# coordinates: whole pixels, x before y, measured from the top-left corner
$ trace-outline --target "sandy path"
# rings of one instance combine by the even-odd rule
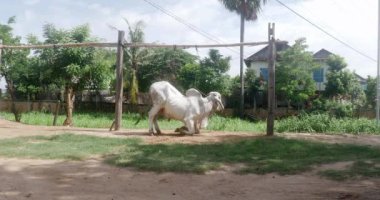
[[[339,182],[323,179],[311,172],[297,175],[281,176],[275,174],[259,175],[237,175],[232,173],[227,169],[209,172],[205,175],[166,173],[159,174],[150,172],[143,172],[128,168],[120,168],[108,165],[99,160],[72,161],[15,159],[0,158],[0,200],[7,199],[28,199],[45,200],[57,199],[61,200],[78,199],[112,199],[116,200],[121,199],[220,199],[331,199],[380,199],[380,179],[355,180],[343,182]],[[0,138],[33,135],[48,135],[66,132],[111,137],[138,137],[143,139],[148,143],[170,143],[174,142],[187,143],[216,142],[225,140],[238,139],[249,137],[257,137],[245,133],[207,132],[197,136],[189,137],[181,137],[172,133],[157,137],[148,136],[145,130],[123,130],[113,134],[104,129],[86,129],[76,128],[31,126],[0,120]],[[300,134],[285,134],[285,137],[322,141],[334,143],[338,142],[353,143],[369,145],[380,145],[380,136],[343,136]]]
[[[90,160],[83,162],[67,162],[34,160],[0,159],[0,172],[1,176],[0,189],[0,199],[60,199],[64,200],[75,199],[103,200],[108,199],[112,200],[126,199],[221,199],[313,199],[378,199],[380,195],[380,180],[368,180],[344,182],[336,182],[323,179],[311,174],[307,174],[287,176],[280,176],[272,174],[262,175],[238,175],[222,171],[214,172],[204,175],[164,173],[160,174],[145,172],[141,172],[130,169],[113,167],[96,160]]]

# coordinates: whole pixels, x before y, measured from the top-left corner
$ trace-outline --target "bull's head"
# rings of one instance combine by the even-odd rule
[[[214,106],[216,109],[217,110],[219,111],[224,109],[224,106],[221,99],[221,94],[218,92],[210,92],[208,96],[209,99],[213,102]]]

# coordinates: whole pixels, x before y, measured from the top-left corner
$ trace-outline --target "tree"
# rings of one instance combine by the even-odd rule
[[[256,109],[256,103],[257,99],[256,98],[261,87],[262,89],[264,84],[264,83],[261,79],[257,77],[255,70],[252,68],[248,68],[246,69],[245,78],[246,88],[245,91],[246,99],[247,99],[251,102],[251,106],[253,103],[254,109],[255,111]]]
[[[196,88],[205,93],[208,93],[212,91],[217,91],[224,95],[228,95],[230,90],[229,83],[229,77],[226,73],[230,67],[230,57],[224,57],[220,54],[218,50],[211,49],[208,56],[200,61],[199,65],[195,64],[188,64],[181,68],[180,71],[179,77],[182,87],[183,85],[186,90],[192,87]]]
[[[11,109],[15,116],[15,119],[18,123],[21,119],[21,115],[17,111],[14,102],[16,99],[16,92],[17,84],[16,84],[19,80],[25,76],[25,71],[27,71],[28,60],[27,56],[29,55],[29,50],[10,50],[5,52],[5,53],[2,57],[0,65],[0,76],[4,77],[7,84],[7,88],[12,102],[12,107]],[[16,22],[15,16],[9,18],[6,24],[0,24],[0,40],[2,40],[3,44],[11,45],[11,44],[15,45],[20,44],[21,37],[12,35],[13,29],[11,25]]]
[[[340,71],[346,68],[347,67],[347,63],[345,62],[344,58],[338,55],[330,55],[327,61],[327,65],[329,66],[329,70],[332,72],[335,72]]]
[[[147,56],[148,52],[147,50],[140,47],[130,47],[125,49],[125,61],[126,59],[125,66],[125,86],[129,91],[131,103],[136,104],[137,102],[137,98],[139,90],[139,86],[138,81],[137,74],[141,65],[142,65],[144,58]],[[127,41],[131,43],[144,43],[144,35],[143,28],[144,30],[144,25],[143,21],[138,21],[132,26],[127,19],[124,19],[128,26],[128,37]]]
[[[377,93],[376,88],[377,82],[377,78],[373,78],[370,76],[368,76],[367,81],[367,88],[365,92],[367,101],[367,105],[370,107],[375,108],[376,104]]]
[[[327,81],[325,92],[325,96],[334,99],[338,101],[349,100],[356,105],[363,105],[363,104],[365,100],[365,94],[353,72],[350,71],[346,69],[345,70],[337,71],[330,71],[327,75]]]
[[[240,15],[240,43],[244,42],[244,38],[245,20],[249,21],[253,21],[257,19],[257,15],[258,13],[261,9],[262,4],[266,4],[266,0],[219,0],[229,11],[234,12],[235,12]],[[244,64],[243,60],[244,54],[244,49],[242,45],[240,48],[240,71],[241,93],[241,97],[240,114],[243,115],[244,105],[244,75],[243,77],[244,70],[243,72]]]
[[[347,64],[343,58],[337,55],[329,56],[327,63],[330,67],[327,76],[327,82],[325,92],[325,96],[341,101],[344,100],[351,100],[353,104],[361,105],[364,103],[365,99],[364,91],[361,87],[359,82],[354,73],[346,69]]]
[[[307,47],[305,39],[299,39],[295,41],[295,44],[286,50],[280,53],[280,60],[276,68],[276,91],[278,96],[282,97],[286,99],[288,103],[288,107],[290,107],[291,103],[296,103],[299,105],[309,99],[313,95],[315,94],[315,83],[312,77],[312,70],[319,66],[314,62],[312,53],[307,51],[306,52]]]
[[[327,62],[329,66],[329,71],[327,75],[327,81],[325,90],[324,95],[330,98],[334,101],[341,104],[344,103],[352,110],[357,107],[365,106],[364,105],[366,101],[366,96],[359,82],[354,73],[345,68],[347,67],[347,64],[343,58],[337,55],[333,55],[335,56],[330,56]],[[349,104],[346,102],[349,101]]]
[[[47,69],[49,69],[51,79],[53,80],[56,85],[64,88],[66,107],[66,118],[63,125],[71,126],[73,123],[72,116],[74,107],[73,102],[75,96],[75,92],[84,89],[101,88],[107,85],[105,82],[111,80],[106,78],[110,72],[110,67],[107,63],[95,58],[99,57],[95,48],[89,47],[81,47],[79,48],[64,48],[44,49],[38,54],[41,60],[41,64]],[[43,27],[43,31],[45,39],[44,43],[48,44],[67,43],[79,43],[92,41],[96,41],[96,39],[90,36],[90,30],[88,25],[80,25],[69,30],[57,29],[53,24],[47,24]]]
[[[181,77],[180,74],[181,68],[192,65],[194,66],[197,65],[195,56],[181,49],[157,48],[151,51],[145,59],[137,73],[138,80],[140,85],[140,89],[145,92],[148,91],[151,84],[156,81],[165,80],[170,82],[175,85],[179,85]]]

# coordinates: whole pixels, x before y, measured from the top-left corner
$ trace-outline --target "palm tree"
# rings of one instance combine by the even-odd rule
[[[138,68],[141,64],[144,59],[143,58],[147,55],[147,51],[146,50],[139,47],[129,47],[125,52],[126,64],[127,70],[126,68],[127,83],[125,84],[129,89],[130,99],[131,97],[131,103],[136,104],[137,102],[137,97],[139,89],[138,84],[137,78],[136,76]],[[127,19],[124,19],[128,26],[128,42],[131,43],[143,43],[144,41],[144,33],[143,31],[144,25],[143,21],[139,21],[137,22],[132,26]]]
[[[219,0],[229,11],[234,12],[235,12],[241,16],[240,27],[240,42],[242,43],[244,42],[244,38],[245,20],[249,21],[253,21],[257,19],[257,14],[261,9],[261,5],[266,3],[267,0]],[[244,57],[244,47],[240,45],[240,74],[241,92],[240,113],[241,117],[243,115],[244,107],[244,75],[243,77],[244,69],[244,65],[243,61]]]

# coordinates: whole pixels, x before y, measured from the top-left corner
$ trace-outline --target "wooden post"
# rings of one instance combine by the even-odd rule
[[[56,103],[56,108],[55,109],[53,122],[53,126],[56,126],[57,119],[59,112],[60,108],[60,104],[61,102],[59,99]]]
[[[115,107],[115,113],[114,130],[116,131],[120,130],[121,126],[122,113],[123,93],[123,62],[124,46],[123,48],[124,35],[125,35],[124,31],[118,31],[118,41],[117,52],[116,73],[116,86]]]
[[[2,60],[2,48],[0,48],[0,66],[1,68]],[[0,46],[4,45],[3,44],[3,42],[1,38],[0,40]]]
[[[3,48],[1,46],[0,51],[0,69],[2,66],[2,52]],[[0,40],[0,46],[4,45],[3,44],[3,40],[1,38]],[[2,94],[3,90],[2,92],[0,88],[0,96],[1,98]],[[0,80],[1,82],[1,78],[0,76]]]
[[[273,136],[274,134],[274,130],[275,108],[275,71],[276,51],[275,30],[275,24],[273,23],[269,23],[268,26],[268,34],[269,50],[268,69],[269,73],[268,84],[268,106],[267,127],[267,136]]]

